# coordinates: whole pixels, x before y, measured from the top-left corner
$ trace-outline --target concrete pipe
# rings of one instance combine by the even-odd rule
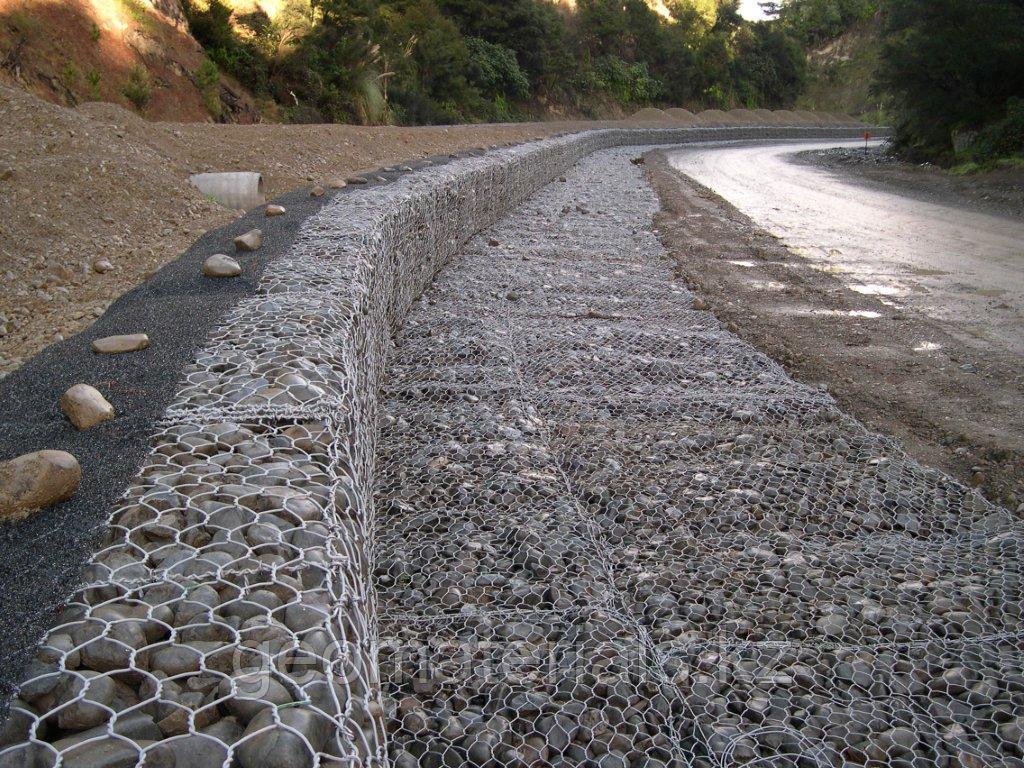
[[[222,172],[220,173],[204,173],[194,174],[189,177],[189,182],[205,195],[208,195],[224,206],[237,209],[248,209],[265,203],[263,178],[261,174],[256,172]]]

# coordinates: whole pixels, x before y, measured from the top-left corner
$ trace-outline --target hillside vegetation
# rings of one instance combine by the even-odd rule
[[[781,24],[752,24],[739,16],[737,0],[66,0],[0,0],[0,81],[13,82],[45,98],[70,105],[93,100],[115,101],[150,118],[224,121],[343,122],[369,124],[424,124],[580,117],[617,117],[647,106],[706,108],[791,107],[804,84],[805,56],[794,35]]]
[[[788,0],[774,6],[779,21],[810,50],[808,85],[798,104],[805,108],[845,111],[872,120],[886,120],[896,127],[896,147],[908,157],[985,168],[1000,163],[1024,164],[1024,0]]]
[[[183,8],[192,31],[219,69],[232,75],[290,120],[425,123],[519,119],[528,116],[572,115],[605,116],[647,105],[710,107],[778,107],[791,105],[803,85],[804,55],[795,40],[778,25],[752,24],[740,17],[735,0],[578,0],[572,3],[554,3],[549,0],[282,0],[257,4],[244,12],[229,0],[184,0]]]

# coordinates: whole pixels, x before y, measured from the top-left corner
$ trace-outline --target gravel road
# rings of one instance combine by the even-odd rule
[[[838,146],[833,142],[816,147],[807,144],[685,149],[671,155],[673,166],[716,192],[823,271],[836,275],[856,292],[876,296],[892,307],[908,307],[941,322],[948,332],[979,350],[997,349],[1024,356],[1024,219],[985,213],[952,200],[931,202],[861,184],[832,172],[787,161],[794,152]],[[934,341],[921,339],[922,352],[935,351]],[[764,285],[766,291],[780,290],[784,285]]]

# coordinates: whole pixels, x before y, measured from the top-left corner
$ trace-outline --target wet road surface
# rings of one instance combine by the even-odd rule
[[[977,349],[994,349],[1024,356],[1024,220],[978,212],[950,203],[927,202],[862,186],[831,171],[789,162],[788,157],[797,152],[845,145],[841,142],[792,143],[688,149],[671,154],[672,166],[716,192],[821,270],[835,275],[856,292],[877,297],[890,306],[917,311],[941,322],[948,332]],[[764,284],[764,290],[785,290],[785,283]]]

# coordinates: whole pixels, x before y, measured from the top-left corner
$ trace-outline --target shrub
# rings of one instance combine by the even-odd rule
[[[489,98],[522,99],[529,95],[530,83],[518,63],[515,52],[503,45],[492,43],[477,37],[467,37],[466,44],[469,55],[468,80]]]
[[[76,65],[71,61],[67,61],[62,68],[60,82],[70,91],[76,89],[80,81],[81,75]]]
[[[975,162],[988,163],[1024,152],[1024,98],[1011,98],[1007,104],[1005,117],[985,127],[979,133],[967,152]]]
[[[101,96],[101,92],[100,88],[102,76],[98,69],[93,67],[85,74],[86,81],[89,86],[89,98],[92,100],[100,100]]]
[[[151,95],[151,86],[148,71],[141,65],[136,65],[130,70],[127,82],[122,90],[123,94],[139,112],[144,112],[149,103]]]
[[[211,60],[207,58],[193,74],[197,88],[201,91],[205,108],[214,119],[219,119],[222,115],[223,106],[220,99],[220,73],[216,64]]]

